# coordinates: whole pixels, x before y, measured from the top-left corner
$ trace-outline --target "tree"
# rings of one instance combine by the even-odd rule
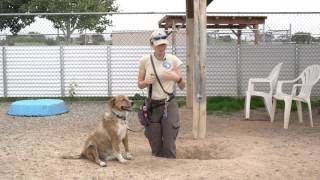
[[[61,12],[114,12],[118,11],[118,7],[115,3],[115,0],[58,0],[49,0],[45,1],[41,0],[31,0],[28,6],[30,12],[52,13]],[[108,19],[107,15],[62,15],[50,16],[46,15],[42,17],[47,19],[51,21],[56,29],[58,29],[62,31],[66,39],[69,40],[72,33],[78,29],[81,33],[85,30],[93,30],[97,32],[103,32],[107,27],[112,25],[112,20]]]
[[[4,30],[5,29],[10,28],[10,32],[15,35],[22,29],[34,22],[34,16],[0,16],[0,31]],[[0,13],[24,13],[27,11],[26,8],[26,4],[32,0],[1,0],[0,3]]]
[[[6,37],[6,41],[8,45],[13,45],[30,44],[34,45],[41,44],[45,44],[47,41],[44,35],[39,34],[41,33],[35,32],[30,32],[26,35],[21,35],[17,36],[13,35],[7,35]]]

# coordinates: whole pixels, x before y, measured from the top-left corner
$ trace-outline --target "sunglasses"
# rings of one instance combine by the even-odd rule
[[[154,41],[157,41],[161,39],[166,39],[168,37],[166,36],[160,36],[152,38]]]

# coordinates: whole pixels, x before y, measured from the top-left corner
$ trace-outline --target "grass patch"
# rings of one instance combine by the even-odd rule
[[[245,97],[240,97],[219,96],[215,97],[207,97],[207,114],[219,113],[223,113],[228,114],[234,112],[243,111],[244,109]],[[58,99],[62,99],[67,102],[82,101],[108,101],[111,97],[78,97],[33,97],[32,98],[28,97],[22,97],[14,98],[12,97],[8,98],[3,98],[5,97],[0,98],[0,105],[4,102],[11,102],[19,100],[32,99],[47,98]],[[251,97],[251,109],[264,108],[264,103],[262,97]],[[134,105],[133,110],[137,112],[139,108],[143,103],[143,97],[135,98],[137,97],[130,97],[130,99],[134,101]],[[186,106],[186,97],[176,97],[177,102],[179,107]],[[320,107],[320,97],[312,97],[312,108]],[[277,109],[284,109],[284,101],[278,101],[277,105]],[[292,103],[292,111],[297,111],[296,103]],[[302,103],[303,109],[307,108],[306,103]]]
[[[238,110],[243,108],[243,101],[241,98],[225,97],[208,97],[207,100],[207,113],[210,114],[214,112],[221,112],[228,113],[238,111]]]
[[[244,97],[208,97],[207,100],[207,112],[208,114],[217,113],[231,113],[233,112],[244,111],[245,99]],[[251,104],[250,108],[252,109],[261,108],[265,108],[264,104],[263,99],[264,98],[255,96],[251,98]],[[320,107],[320,97],[314,97],[311,102],[312,106],[312,108]],[[279,109],[284,110],[284,105],[285,107],[284,101],[277,101],[277,109]],[[291,111],[297,111],[296,103],[293,101],[291,109]],[[306,103],[302,103],[302,108],[304,109],[308,108]]]

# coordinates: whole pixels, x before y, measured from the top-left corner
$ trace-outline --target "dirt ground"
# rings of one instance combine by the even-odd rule
[[[60,159],[59,155],[74,155],[79,154],[86,138],[96,127],[105,110],[105,102],[74,102],[66,105],[71,109],[68,113],[56,116],[46,117],[13,117],[6,114],[11,103],[0,104],[0,179],[7,180],[18,179],[29,180],[98,180],[102,179],[129,180],[156,180],[161,179],[176,180],[219,179],[226,180],[263,179],[320,180],[320,115],[314,109],[314,128],[310,128],[308,114],[304,111],[304,124],[298,123],[297,114],[292,112],[288,131],[283,128],[283,118],[281,110],[277,111],[275,123],[268,122],[264,108],[252,112],[253,119],[249,121],[243,120],[243,112],[226,115],[208,115],[207,120],[207,137],[201,140],[193,139],[192,132],[192,113],[190,109],[180,108],[182,126],[177,141],[177,159],[165,159],[151,156],[148,143],[142,132],[129,132],[129,139],[130,147],[135,159],[123,165],[116,161],[107,162],[107,167],[101,167],[87,160],[70,160]]]

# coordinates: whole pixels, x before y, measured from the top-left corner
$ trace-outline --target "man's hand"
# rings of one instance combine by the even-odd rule
[[[151,74],[152,75],[147,75],[144,81],[146,84],[153,84],[156,80],[156,79],[155,75]]]
[[[180,76],[177,69],[175,68],[174,68],[170,71],[166,71],[163,76],[164,79],[167,80],[171,80],[178,81],[180,78]]]

